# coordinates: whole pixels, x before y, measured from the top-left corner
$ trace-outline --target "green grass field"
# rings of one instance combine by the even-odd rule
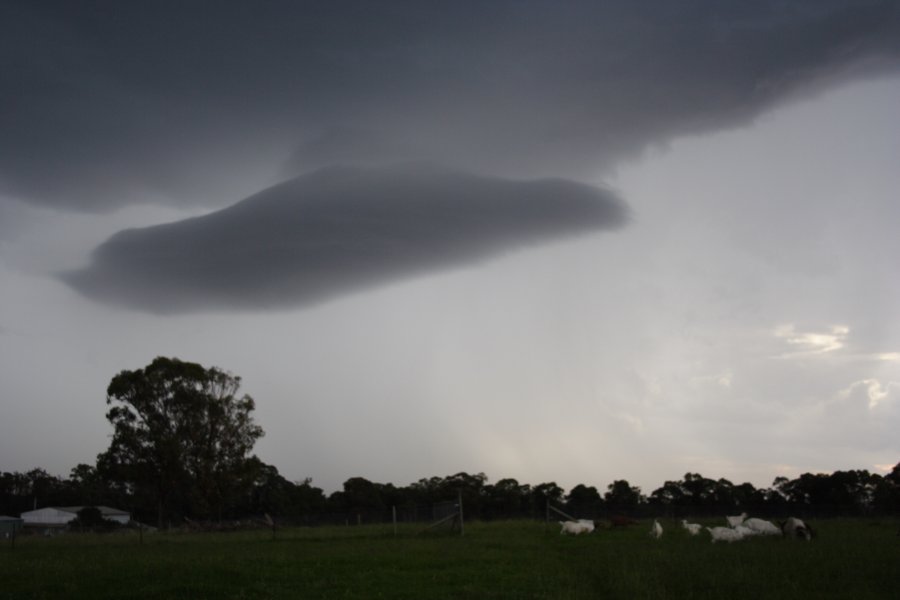
[[[527,521],[467,524],[464,537],[441,533],[415,534],[416,529],[404,529],[396,539],[386,526],[282,530],[274,540],[270,532],[145,535],[143,544],[132,534],[92,535],[69,534],[55,538],[19,537],[13,550],[6,541],[0,548],[0,597],[17,598],[611,598],[735,599],[785,598],[900,599],[900,540],[897,520],[877,522],[859,519],[816,522],[818,535],[811,543],[760,537],[733,544],[711,543],[707,533],[692,539],[671,521],[661,521],[666,531],[660,541],[648,538],[649,522],[629,529],[603,530],[581,537],[560,536],[558,527]]]

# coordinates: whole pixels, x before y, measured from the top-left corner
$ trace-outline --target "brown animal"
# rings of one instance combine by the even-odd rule
[[[616,515],[609,518],[611,527],[622,527],[639,524],[637,520],[624,516]]]

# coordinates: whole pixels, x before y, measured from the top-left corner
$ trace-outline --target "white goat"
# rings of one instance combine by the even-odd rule
[[[797,518],[791,517],[781,525],[781,530],[783,535],[793,537],[806,539],[806,541],[810,541],[812,534],[811,528],[801,520]]]
[[[743,525],[738,525],[732,529],[741,534],[742,537],[750,537],[761,533],[746,526],[742,524]]]
[[[591,533],[594,529],[594,524],[590,521],[565,521],[560,523],[562,527],[561,534],[570,534],[577,535],[583,533]]]
[[[659,539],[663,533],[663,528],[655,518],[649,535],[655,539]]]
[[[743,522],[747,517],[747,513],[741,513],[741,515],[735,516],[726,516],[725,518],[729,527],[735,527]]]
[[[682,520],[682,525],[684,529],[688,531],[691,536],[695,536],[698,535],[701,529],[701,525],[696,523],[689,523],[685,520]]]
[[[729,543],[741,540],[743,538],[742,534],[734,529],[727,527],[716,527],[712,528],[706,527],[707,531],[709,531],[712,537],[712,543],[719,541],[724,541]]]
[[[744,526],[762,535],[779,535],[782,533],[780,529],[771,522],[757,518],[751,518],[745,520],[743,523]]]

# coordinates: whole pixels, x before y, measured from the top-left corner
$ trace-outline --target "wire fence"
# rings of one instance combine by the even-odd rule
[[[185,532],[259,530],[271,529],[274,535],[277,531],[291,528],[362,527],[360,534],[371,535],[373,526],[383,526],[378,535],[419,534],[427,531],[463,533],[466,519],[480,521],[525,520],[552,523],[568,520],[591,520],[601,527],[613,527],[651,520],[655,518],[672,520],[691,519],[717,520],[744,512],[749,516],[762,518],[776,522],[791,517],[812,520],[855,517],[877,518],[897,518],[900,511],[876,511],[842,505],[826,505],[804,506],[793,505],[748,507],[738,510],[728,507],[653,504],[647,503],[634,506],[583,506],[546,502],[542,508],[535,506],[513,508],[487,507],[475,503],[465,506],[460,498],[433,503],[315,511],[287,515],[269,514],[252,515],[234,519],[202,521],[185,518],[169,524],[168,530]],[[57,535],[66,531],[87,531],[84,527],[31,528],[27,526],[16,535]],[[127,529],[138,529],[141,534],[155,531],[154,527],[133,522]]]

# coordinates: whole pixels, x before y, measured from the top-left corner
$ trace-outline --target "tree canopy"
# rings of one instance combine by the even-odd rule
[[[158,357],[144,369],[122,371],[112,379],[107,391],[107,404],[111,406],[106,416],[114,428],[110,448],[97,459],[107,477],[143,491],[155,498],[160,527],[169,517],[187,513],[202,517],[221,516],[231,503],[251,486],[256,474],[253,468],[258,462],[249,460],[249,453],[264,430],[253,422],[254,400],[248,395],[238,396],[241,379],[216,367],[206,368],[198,364],[171,358]]]
[[[391,507],[406,509],[407,514],[429,515],[430,505],[457,499],[461,492],[468,518],[497,519],[520,518],[544,518],[548,501],[578,518],[602,518],[614,515],[646,516],[719,516],[744,511],[757,516],[782,517],[791,514],[806,517],[871,514],[897,514],[900,509],[900,466],[884,476],[862,470],[815,474],[805,473],[794,479],[777,477],[770,488],[757,488],[750,483],[733,484],[725,479],[712,480],[695,473],[686,473],[683,479],[667,481],[647,497],[625,480],[615,480],[602,496],[596,487],[578,484],[567,494],[553,481],[532,486],[507,477],[490,484],[483,473],[434,476],[407,485],[373,482],[361,477],[353,477],[328,496],[308,479],[292,482],[281,475],[276,468],[251,455],[245,468],[254,474],[250,487],[228,504],[226,517],[273,515],[278,521],[307,524],[355,522],[359,514],[365,522],[389,518]],[[38,468],[26,473],[0,473],[0,514],[16,514],[37,505],[106,505],[132,510],[137,518],[149,518],[156,508],[145,504],[149,492],[133,484],[107,480],[103,469],[82,464],[74,468],[68,480],[53,476]],[[203,519],[191,506],[172,503],[171,513]]]

